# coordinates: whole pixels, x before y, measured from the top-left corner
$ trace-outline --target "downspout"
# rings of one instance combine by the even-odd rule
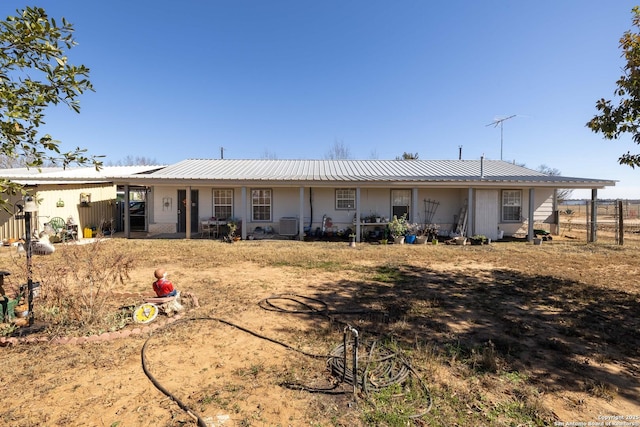
[[[304,193],[305,189],[302,185],[299,190],[299,210],[298,233],[298,240],[304,240]]]

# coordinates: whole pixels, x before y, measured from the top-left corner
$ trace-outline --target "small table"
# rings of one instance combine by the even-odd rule
[[[211,220],[208,220],[209,227],[214,226],[216,227],[215,231],[216,235],[216,238],[219,237],[220,226],[222,225],[226,225],[228,221],[224,220],[216,220],[210,219]]]

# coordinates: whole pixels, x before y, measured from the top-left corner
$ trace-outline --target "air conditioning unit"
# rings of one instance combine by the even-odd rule
[[[299,230],[298,229],[298,219],[294,217],[283,217],[280,219],[279,234],[283,236],[294,236],[298,235]]]

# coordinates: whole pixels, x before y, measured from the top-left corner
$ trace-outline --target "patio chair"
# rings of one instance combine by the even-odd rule
[[[213,229],[213,225],[207,220],[202,220],[201,223],[201,237],[205,236],[206,233],[207,237],[211,237]]]

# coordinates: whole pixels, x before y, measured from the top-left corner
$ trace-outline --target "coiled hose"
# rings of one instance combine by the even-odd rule
[[[358,387],[367,396],[372,392],[379,391],[394,385],[403,385],[411,376],[417,380],[427,401],[426,408],[409,418],[420,418],[432,409],[432,399],[428,387],[410,364],[395,352],[381,345],[375,340],[363,345],[367,350],[364,357],[359,357],[359,332],[342,321],[345,326],[342,344],[334,348],[329,355],[314,354],[306,352],[223,319],[212,317],[199,317],[187,319],[181,319],[175,322],[166,324],[162,329],[167,329],[183,323],[197,321],[213,321],[225,324],[256,337],[273,343],[311,358],[327,358],[327,363],[333,375],[340,380],[331,387],[325,388],[308,387],[301,384],[281,383],[284,387],[308,391],[313,393],[344,394],[350,392],[338,389],[341,384],[351,385],[354,398],[357,398]],[[313,314],[322,315],[335,321],[331,315],[338,312],[329,312],[327,304],[320,300],[292,294],[274,296],[261,300],[257,305],[266,310],[297,314]],[[144,373],[158,390],[174,401],[183,410],[197,421],[199,427],[207,427],[206,422],[177,397],[160,384],[147,367],[146,356],[147,347],[153,335],[145,341],[141,351],[141,360]],[[299,309],[284,308],[276,303],[279,299],[297,305]],[[363,310],[352,312],[339,312],[345,314],[366,313]],[[351,369],[348,365],[348,353],[352,354]],[[350,344],[347,338],[350,334],[355,339]]]

